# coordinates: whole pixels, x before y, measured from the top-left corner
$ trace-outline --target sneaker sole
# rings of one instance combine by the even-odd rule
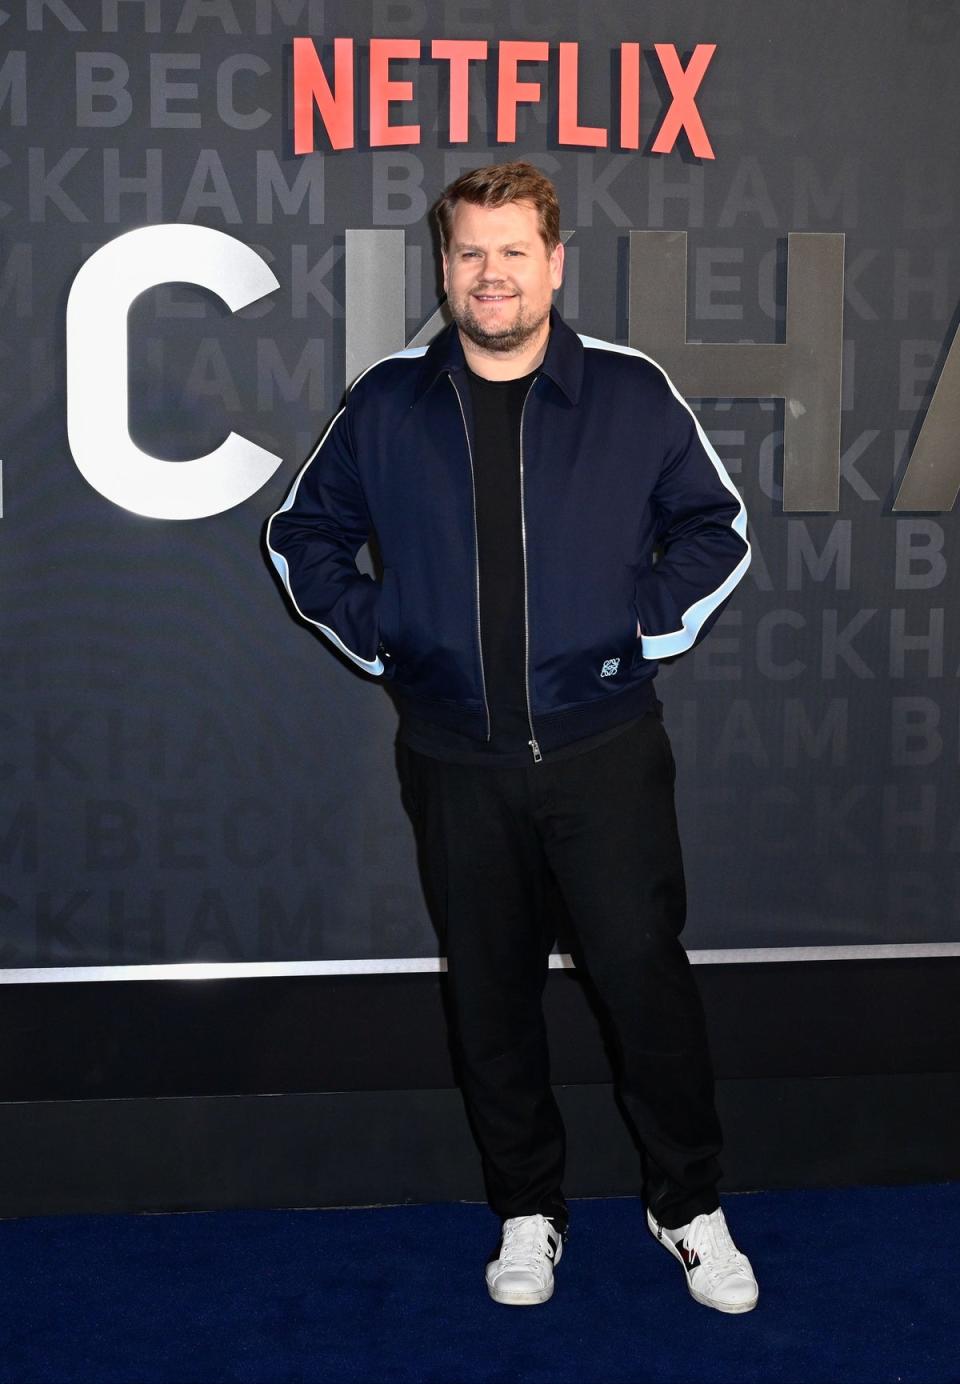
[[[488,1280],[486,1280],[488,1292],[491,1299],[503,1305],[520,1306],[539,1305],[547,1301],[552,1297],[555,1287],[555,1279],[552,1275],[550,1282],[544,1289],[510,1293],[509,1291],[498,1288]],[[557,1246],[553,1259],[554,1269],[559,1262],[563,1252],[563,1243],[562,1238]]]
[[[552,1297],[555,1286],[553,1282],[545,1289],[526,1292],[509,1294],[488,1283],[487,1288],[491,1299],[503,1305],[522,1306],[538,1305],[547,1301]]]
[[[656,1223],[648,1210],[647,1215],[648,1229],[657,1241],[661,1245],[680,1263],[688,1290],[692,1298],[700,1304],[727,1314],[741,1314],[751,1311],[758,1305],[759,1293],[751,1301],[741,1304],[724,1304],[711,1299],[694,1289],[681,1255],[669,1238],[662,1238],[658,1235]]]

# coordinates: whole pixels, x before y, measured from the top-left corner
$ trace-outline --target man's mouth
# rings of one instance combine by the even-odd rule
[[[512,294],[484,294],[474,293],[474,298],[481,302],[497,302],[508,301],[517,295]]]

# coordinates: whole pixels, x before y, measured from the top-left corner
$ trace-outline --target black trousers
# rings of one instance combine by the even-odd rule
[[[659,714],[651,711],[615,739],[564,761],[508,769],[446,762],[397,744],[403,799],[415,825],[426,897],[447,963],[447,1004],[457,1076],[480,1153],[490,1207],[502,1218],[541,1212],[565,1228],[569,1217],[563,1191],[566,1132],[551,1088],[542,996],[557,925],[543,905],[548,872],[552,872],[567,909],[582,963],[610,1020],[618,1059],[617,1088],[642,1149],[647,1205],[671,1229],[716,1208],[721,1140],[702,1005],[687,955],[678,938],[685,922],[686,892],[674,801],[675,765],[668,735]]]

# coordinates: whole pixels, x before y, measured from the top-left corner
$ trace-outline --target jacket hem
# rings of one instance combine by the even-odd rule
[[[655,668],[646,678],[617,695],[540,714],[534,713],[533,719],[538,742],[543,751],[557,749],[575,740],[612,727],[623,721],[637,717],[650,710],[661,710],[662,704],[657,697],[654,686]]]
[[[534,728],[539,747],[544,751],[557,749],[594,733],[598,733],[650,710],[660,711],[662,704],[657,697],[654,686],[655,668],[647,677],[616,695],[588,702],[575,704],[545,713],[533,715]],[[448,728],[482,742],[486,734],[486,712],[480,704],[474,708],[462,703],[447,702],[418,697],[394,686],[399,700],[420,720]]]

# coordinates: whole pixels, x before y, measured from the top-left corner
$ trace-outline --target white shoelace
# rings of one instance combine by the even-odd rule
[[[732,1274],[746,1274],[750,1272],[748,1259],[734,1244],[722,1212],[715,1212],[710,1215],[700,1213],[689,1225],[683,1239],[684,1249],[696,1251],[702,1266],[711,1280],[715,1282]]]
[[[520,1266],[540,1269],[545,1258],[553,1259],[554,1255],[547,1253],[544,1234],[539,1225],[536,1217],[521,1217],[507,1222],[504,1227],[499,1260],[501,1268]]]

